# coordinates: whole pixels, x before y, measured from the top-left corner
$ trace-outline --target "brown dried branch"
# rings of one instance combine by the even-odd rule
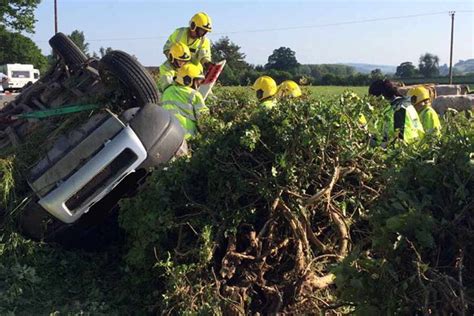
[[[321,242],[316,236],[312,230],[311,225],[306,217],[303,216],[303,225],[305,228],[308,239],[311,243],[312,244],[318,248],[322,253],[325,253],[327,251],[328,247]]]
[[[301,241],[303,243],[304,249],[308,250],[310,249],[309,242],[307,237],[306,230],[303,226],[303,225],[289,208],[282,201],[279,205],[281,210],[282,210],[284,216],[287,220],[289,223],[296,238],[297,239]]]
[[[349,242],[350,240],[349,229],[346,223],[343,215],[332,205],[328,205],[329,207],[329,212],[332,220],[336,226],[339,236],[339,243],[338,256],[344,257],[347,255]]]

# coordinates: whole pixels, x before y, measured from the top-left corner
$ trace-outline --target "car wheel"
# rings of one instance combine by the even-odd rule
[[[99,67],[102,79],[104,80],[106,85],[110,80],[110,75],[114,76],[119,82],[122,87],[122,89],[128,96],[133,106],[141,107],[148,103],[158,103],[160,98],[155,82],[148,71],[132,56],[122,51],[115,50],[108,53],[100,60],[100,67]]]
[[[79,49],[69,37],[62,33],[57,33],[49,40],[49,44],[53,49],[61,58],[68,67],[73,71],[81,67],[82,64],[87,60],[87,56]]]

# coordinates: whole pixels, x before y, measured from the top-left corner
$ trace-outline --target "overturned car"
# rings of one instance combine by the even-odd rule
[[[81,234],[104,220],[122,197],[134,194],[150,171],[186,150],[184,131],[173,115],[160,107],[158,91],[151,76],[135,58],[122,51],[111,51],[100,60],[88,59],[63,33],[57,33],[49,42],[59,58],[57,64],[40,80],[26,89],[0,112],[1,117],[18,117],[27,116],[28,120],[18,120],[2,123],[3,132],[0,139],[0,149],[9,146],[19,146],[43,121],[35,119],[35,113],[40,117],[54,116],[65,112],[86,110],[91,111],[91,107],[82,106],[94,99],[98,106],[86,120],[63,135],[55,138],[46,153],[30,169],[27,176],[28,184],[34,194],[19,216],[19,223],[23,233],[34,239],[65,243],[80,238]],[[60,120],[48,122],[49,129],[53,130]]]

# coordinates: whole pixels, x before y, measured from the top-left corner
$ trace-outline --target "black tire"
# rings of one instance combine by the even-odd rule
[[[130,98],[134,106],[142,107],[148,103],[158,103],[160,99],[159,93],[156,84],[148,71],[132,56],[122,51],[115,50],[110,52],[103,57],[100,61],[101,64],[99,68],[103,79],[107,82],[107,73],[111,73],[120,83],[124,91]]]
[[[62,33],[57,33],[49,40],[49,44],[53,49],[62,59],[67,66],[72,70],[79,69],[83,63],[87,60],[87,56],[79,49],[69,37]]]

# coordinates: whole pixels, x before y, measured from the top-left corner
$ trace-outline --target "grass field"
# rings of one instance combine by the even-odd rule
[[[332,96],[341,94],[345,91],[349,90],[359,95],[359,96],[363,96],[367,94],[368,88],[369,87],[363,86],[311,86],[306,89],[309,89],[313,95],[326,96]]]
[[[340,95],[345,91],[349,90],[357,94],[362,97],[367,94],[368,87],[364,86],[309,86],[307,87],[302,87],[303,91],[307,91],[314,96],[322,96],[327,97]],[[251,87],[247,87],[235,86],[231,87],[225,86],[227,87],[219,87],[216,89],[221,90],[228,90],[232,91],[236,90],[241,91],[242,94],[246,94],[254,96],[254,93]]]
[[[315,96],[323,96],[325,97],[339,95],[345,91],[349,90],[355,93],[361,97],[367,95],[368,91],[368,86],[310,86],[306,87],[302,87],[303,91],[308,89],[310,93]],[[250,87],[221,87],[218,89],[238,89],[242,90],[242,93],[254,95]],[[474,85],[470,85],[470,91],[474,91]]]

